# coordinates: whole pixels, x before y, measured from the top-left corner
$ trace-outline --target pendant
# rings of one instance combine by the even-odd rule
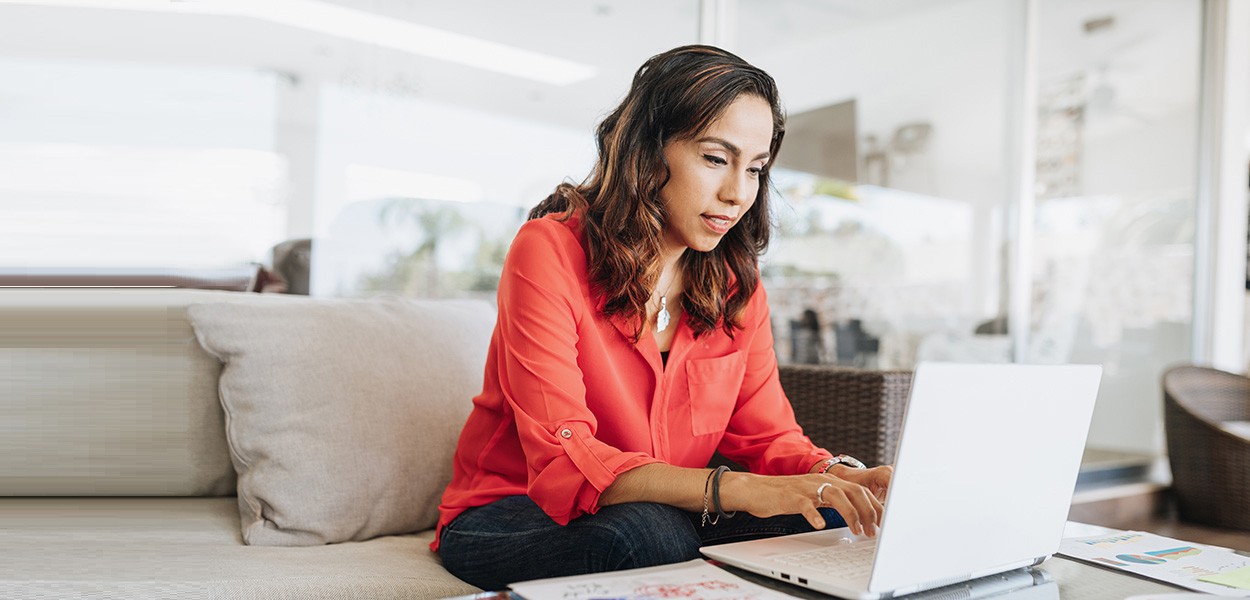
[[[656,324],[657,332],[665,331],[670,323],[670,315],[666,308],[666,297],[662,295],[660,299],[661,306],[656,318],[657,318]]]

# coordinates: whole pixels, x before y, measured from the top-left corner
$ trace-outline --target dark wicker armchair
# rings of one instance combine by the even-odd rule
[[[887,371],[816,365],[781,365],[780,382],[791,402],[798,422],[816,445],[835,453],[844,453],[858,458],[870,465],[893,464],[912,378],[911,371]]]
[[[1229,528],[1250,529],[1250,438],[1224,427],[1227,422],[1250,422],[1250,378],[1205,367],[1180,366],[1169,369],[1163,376],[1166,439],[1179,515],[1183,520]]]

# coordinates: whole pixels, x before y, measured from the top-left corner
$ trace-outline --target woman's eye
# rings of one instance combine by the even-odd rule
[[[763,170],[762,168],[757,167],[747,168],[748,173],[753,177],[759,177]]]
[[[728,164],[726,160],[718,156],[712,155],[704,155],[704,157],[707,161],[711,163],[719,166],[723,166]]]

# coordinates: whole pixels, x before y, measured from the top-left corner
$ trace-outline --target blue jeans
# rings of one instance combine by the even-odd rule
[[[439,552],[445,568],[458,578],[486,590],[500,590],[517,581],[646,567],[686,561],[699,557],[698,547],[702,546],[813,531],[801,514],[759,518],[742,512],[715,525],[700,526],[701,515],[662,504],[644,502],[605,506],[593,515],[583,515],[563,527],[552,520],[528,496],[512,496],[464,512],[441,531]],[[828,528],[845,527],[845,522],[835,510],[821,508]]]

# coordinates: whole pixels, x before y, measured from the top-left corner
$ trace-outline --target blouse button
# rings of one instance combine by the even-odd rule
[[[572,437],[572,432],[570,429],[566,428],[560,431],[560,436],[564,438],[564,439],[568,439]]]

